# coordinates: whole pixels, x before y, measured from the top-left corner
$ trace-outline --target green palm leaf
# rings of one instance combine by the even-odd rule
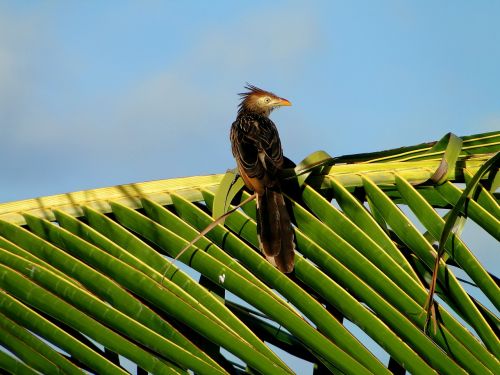
[[[498,330],[499,289],[497,278],[475,257],[475,251],[452,230],[457,216],[472,220],[485,231],[481,234],[500,240],[498,195],[495,191],[498,161],[492,158],[500,149],[500,131],[458,138],[450,133],[437,142],[374,153],[333,157],[322,151],[311,154],[294,168],[285,171],[284,184],[294,221],[297,246],[294,274],[284,275],[264,259],[258,250],[254,201],[241,207],[203,236],[198,234],[225,211],[250,197],[234,174],[203,176],[140,183],[0,204],[0,349],[0,369],[15,373],[123,373],[134,370],[121,359],[131,360],[139,373],[185,373],[189,370],[202,374],[253,372],[269,374],[293,373],[292,355],[314,365],[318,372],[382,374],[404,369],[415,374],[500,373]],[[438,264],[434,329],[426,330],[425,305],[440,238],[444,255]],[[390,357],[389,363],[352,328],[354,324]],[[476,289],[472,296],[462,275],[468,276]]]

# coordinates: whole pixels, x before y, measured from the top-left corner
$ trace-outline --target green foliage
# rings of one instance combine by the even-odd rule
[[[500,132],[458,138],[450,133],[437,142],[375,153],[333,157],[322,151],[311,154],[299,164],[284,171],[283,184],[294,222],[297,246],[294,274],[284,275],[275,268],[259,253],[255,220],[255,201],[244,205],[203,236],[198,234],[224,213],[250,196],[234,173],[135,184],[10,203],[0,204],[0,348],[0,369],[16,373],[126,373],[120,358],[125,356],[141,370],[156,374],[201,373],[214,374],[243,372],[273,374],[293,373],[286,358],[281,358],[267,343],[313,364],[318,372],[390,374],[388,366],[347,328],[354,323],[389,355],[391,371],[406,370],[415,374],[500,373],[498,332],[500,296],[497,280],[476,258],[455,227],[457,218],[471,220],[484,229],[483,235],[500,239],[500,210],[496,193]],[[432,304],[434,329],[427,329],[426,306],[429,285],[435,267],[437,302]],[[472,297],[464,286],[464,273],[476,289]],[[184,253],[180,251],[194,240]]]

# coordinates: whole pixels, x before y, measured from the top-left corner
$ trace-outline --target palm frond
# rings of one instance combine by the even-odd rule
[[[286,192],[294,220],[297,248],[295,272],[287,277],[276,269],[258,252],[254,201],[246,204],[193,243],[175,264],[170,261],[221,213],[250,197],[230,174],[182,178],[125,185],[0,204],[0,348],[0,368],[8,372],[41,373],[124,373],[130,370],[120,360],[124,356],[137,366],[137,371],[164,374],[193,372],[212,374],[251,372],[282,374],[295,371],[285,352],[309,363],[319,371],[360,374],[386,374],[401,368],[415,374],[436,372],[445,374],[500,373],[498,332],[500,296],[497,278],[477,259],[473,248],[451,229],[454,213],[475,223],[485,230],[480,234],[500,240],[500,209],[496,192],[498,161],[487,163],[500,149],[500,132],[459,137],[449,134],[436,142],[387,151],[331,158],[326,152],[317,152],[286,172]],[[436,274],[438,303],[434,304],[436,329],[426,330],[426,302],[440,238],[445,227],[450,227],[449,236],[442,242],[443,258],[439,260]],[[354,324],[385,351],[383,356],[352,330]],[[475,192],[464,198],[460,196],[470,183],[478,183]],[[489,166],[476,182],[473,177],[485,165]],[[475,285],[473,294],[464,275]]]

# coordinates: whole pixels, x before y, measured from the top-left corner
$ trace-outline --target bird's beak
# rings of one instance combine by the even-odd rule
[[[292,105],[291,102],[286,99],[282,98],[279,98],[276,105],[279,106],[290,106]]]

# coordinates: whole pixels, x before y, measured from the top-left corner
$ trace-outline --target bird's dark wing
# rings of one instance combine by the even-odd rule
[[[256,193],[257,207],[257,231],[261,250],[271,262],[275,264],[278,269],[286,273],[292,272],[294,267],[294,232],[282,193],[280,188],[277,174],[282,168],[284,161],[280,139],[276,127],[272,121],[266,117],[254,114],[240,114],[232,126],[230,135],[233,154],[237,162],[240,173],[247,187]]]
[[[238,117],[236,121],[232,124],[231,131],[232,152],[237,161],[239,166],[248,177],[262,179],[264,178],[273,180],[277,173],[282,168],[283,162],[283,154],[281,144],[276,126],[269,118],[257,115],[244,115]]]

